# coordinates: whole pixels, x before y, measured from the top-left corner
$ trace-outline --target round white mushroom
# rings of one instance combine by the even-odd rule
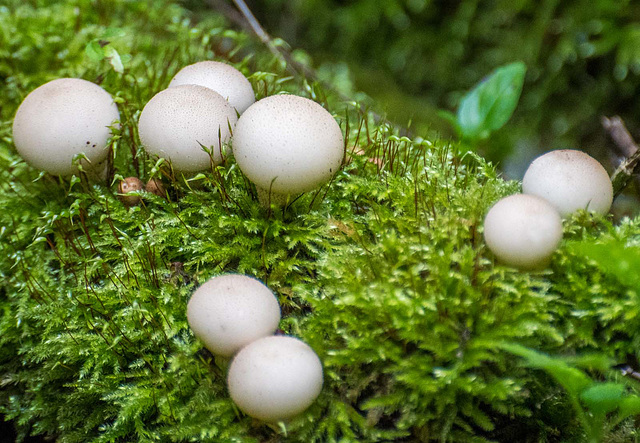
[[[305,343],[295,338],[286,336],[273,336],[260,339],[244,347],[233,359],[228,372],[228,387],[231,398],[241,410],[250,416],[268,422],[275,422],[288,419],[302,412],[312,404],[322,390],[323,380],[322,364],[314,351]]]
[[[275,195],[272,201],[284,199],[316,188],[322,184],[328,182],[341,166],[344,152],[344,142],[340,127],[330,113],[314,101],[294,95],[275,95],[260,100],[248,108],[240,117],[234,131],[233,150],[237,162],[242,171],[256,186],[261,193]]]
[[[220,94],[206,87],[195,85],[182,85],[163,90],[157,94],[146,104],[139,118],[138,130],[141,142],[148,153],[170,160],[174,168],[183,172],[193,172],[206,169],[211,163],[218,164],[222,162],[222,147],[229,141],[231,134],[230,129],[234,126],[237,120],[236,112]]]
[[[187,306],[187,317],[189,325],[194,333],[205,345],[214,354],[226,357],[231,356],[243,346],[259,338],[273,334],[278,326],[280,319],[280,309],[277,299],[271,290],[261,282],[245,275],[229,274],[212,278],[197,289],[192,296]]]
[[[540,156],[531,163],[524,176],[522,185],[524,193],[538,196],[547,200],[565,217],[577,210],[583,209],[602,214],[608,213],[612,204],[613,192],[611,181],[604,167],[595,159],[583,152],[575,150],[555,150]]]
[[[484,221],[484,236],[487,246],[502,263],[522,269],[535,269],[544,268],[549,262],[552,255],[557,248],[562,238],[562,220],[556,209],[547,201],[536,196],[523,194],[515,194],[500,200],[489,209]]]
[[[182,68],[173,78],[168,86],[171,87],[188,84],[194,84],[207,87],[217,92],[225,98],[239,113],[243,113],[249,106],[255,102],[255,95],[253,90],[251,84],[243,74],[235,68],[225,63],[213,61],[203,61]]]
[[[111,132],[110,127],[120,119],[118,109],[111,95],[98,85],[85,80],[74,78],[61,78],[49,82],[35,89],[26,97],[17,110],[13,124],[13,138],[18,153],[32,166],[55,175],[69,175],[79,171],[73,159],[82,153],[90,162],[81,161],[83,168],[89,169],[105,160],[108,151],[107,145]]]

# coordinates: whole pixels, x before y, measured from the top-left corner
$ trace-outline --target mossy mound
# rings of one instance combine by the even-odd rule
[[[581,428],[565,395],[543,372],[525,368],[513,356],[497,349],[507,341],[559,355],[593,351],[619,362],[633,361],[640,338],[638,289],[602,260],[589,260],[579,248],[598,239],[633,245],[640,239],[640,220],[626,220],[615,228],[608,220],[581,213],[566,223],[564,243],[545,272],[525,273],[496,264],[482,241],[482,218],[497,198],[519,191],[519,183],[503,181],[486,161],[472,154],[461,155],[451,143],[400,137],[393,128],[315,85],[287,76],[283,63],[244,34],[233,32],[215,15],[194,16],[172,3],[131,1],[97,2],[70,0],[50,6],[12,1],[0,10],[1,77],[5,84],[0,131],[0,247],[0,384],[0,412],[15,423],[21,436],[48,435],[60,442],[115,441],[534,441],[581,440]],[[258,98],[285,90],[317,100],[334,113],[346,137],[346,163],[331,183],[296,200],[286,207],[265,210],[230,156],[219,166],[189,178],[174,173],[145,154],[137,141],[136,120],[144,104],[185,64],[212,58],[230,61],[250,77]],[[277,294],[283,311],[282,330],[311,344],[324,363],[324,390],[312,408],[294,420],[275,427],[256,422],[236,410],[224,386],[227,361],[212,357],[194,337],[186,322],[186,303],[197,284],[226,271],[259,277]],[[62,76],[81,77],[99,83],[118,100],[123,125],[113,139],[113,183],[95,184],[82,175],[65,179],[40,174],[17,157],[11,138],[11,118],[21,99],[38,84]],[[163,178],[169,198],[144,193],[141,206],[125,207],[116,194],[118,177]],[[120,70],[112,57],[100,60],[84,51],[88,43],[108,34],[124,66]]]

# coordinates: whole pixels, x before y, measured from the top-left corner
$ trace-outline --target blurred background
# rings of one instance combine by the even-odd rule
[[[508,178],[520,179],[529,162],[536,156],[551,149],[570,148],[586,150],[612,170],[610,142],[600,122],[601,116],[620,115],[636,138],[640,140],[640,0],[271,0],[267,1],[247,0],[248,4],[269,35],[283,39],[295,49],[294,55],[311,63],[322,78],[329,79],[344,92],[362,91],[371,98],[376,110],[401,127],[409,127],[413,134],[425,137],[436,133],[449,138],[452,129],[437,114],[438,109],[455,110],[461,96],[496,67],[518,60],[525,62],[528,69],[522,97],[511,121],[480,146],[482,154],[498,164]],[[186,5],[197,9],[217,2],[190,0]]]

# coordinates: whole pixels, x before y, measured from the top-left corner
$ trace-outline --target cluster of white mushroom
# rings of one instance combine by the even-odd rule
[[[187,173],[204,170],[223,161],[225,148],[233,136],[233,153],[241,170],[255,184],[262,202],[280,203],[329,181],[342,165],[344,150],[343,137],[339,126],[331,114],[313,100],[291,95],[278,95],[265,98],[257,102],[251,84],[241,72],[223,62],[205,61],[183,68],[171,81],[167,89],[158,93],[146,104],[139,117],[138,132],[141,143],[148,153],[168,160],[175,170]],[[317,355],[308,345],[292,337],[273,335],[280,321],[280,308],[274,294],[259,281],[242,275],[225,275],[210,280],[195,291],[187,306],[188,321],[194,333],[212,353],[224,357],[233,357],[227,379],[231,397],[241,410],[253,417],[269,422],[287,419],[305,410],[321,392],[323,382],[322,365]],[[107,155],[111,129],[119,126],[119,111],[112,96],[99,86],[81,79],[65,78],[51,81],[32,91],[18,108],[13,125],[14,142],[18,151],[30,165],[55,175],[70,175],[79,172],[79,165],[87,172],[101,172]],[[161,195],[165,192],[159,179],[151,179],[146,186],[136,176],[121,181],[118,189],[124,204],[130,206],[140,203],[139,191],[144,190]]]
[[[142,145],[150,154],[167,159],[175,170],[187,173],[204,170],[223,161],[226,146],[232,141],[235,160],[242,171],[255,185],[262,202],[280,203],[329,181],[341,166],[345,149],[340,127],[330,113],[312,100],[292,95],[274,95],[256,102],[251,84],[241,72],[223,62],[205,61],[183,68],[171,81],[167,89],[158,93],[146,105],[139,116],[138,131]],[[292,337],[273,335],[280,321],[280,307],[274,294],[262,282],[246,276],[231,274],[213,278],[195,290],[187,306],[187,318],[192,331],[214,355],[232,358],[227,379],[230,396],[242,411],[253,417],[269,422],[287,419],[305,410],[319,395],[323,382],[322,365],[317,355],[308,345]],[[523,193],[504,198],[490,208],[484,222],[484,235],[487,246],[501,262],[523,269],[534,269],[546,266],[562,238],[562,219],[580,208],[606,214],[612,205],[613,189],[607,173],[597,161],[580,151],[560,150],[547,153],[531,163],[523,179]],[[30,93],[19,107],[13,123],[13,138],[17,150],[30,165],[56,175],[69,175],[77,172],[79,164],[86,170],[99,170],[106,157],[111,128],[118,127],[119,113],[113,98],[99,86],[81,79],[63,78],[46,83]],[[143,189],[142,181],[131,177],[119,185],[122,194]],[[151,180],[146,187],[147,191],[164,194],[161,182]],[[135,205],[140,199],[134,194],[124,204]]]
[[[575,150],[557,150],[546,153],[532,162],[525,173],[522,184],[523,193],[512,195],[500,200],[489,209],[484,222],[484,236],[487,246],[502,263],[523,269],[537,269],[546,267],[562,238],[562,218],[567,216],[580,209],[602,214],[607,214],[613,202],[613,190],[611,181],[604,167],[597,161],[583,152]]]
[[[311,190],[328,181],[337,171],[342,163],[344,150],[342,133],[335,119],[323,107],[311,100],[294,95],[279,95],[267,97],[255,103],[251,84],[238,70],[224,63],[205,61],[183,68],[171,81],[168,89],[157,94],[143,109],[139,123],[139,133],[141,141],[147,151],[170,160],[174,168],[186,172],[199,171],[222,161],[225,147],[233,134],[233,151],[237,164],[246,176],[256,185],[259,196],[263,202],[281,202],[292,196]]]
[[[186,173],[201,171],[223,162],[225,150],[233,137],[233,150],[237,163],[247,178],[255,184],[261,201],[280,203],[329,181],[341,166],[344,154],[343,136],[339,126],[331,114],[315,101],[292,95],[278,95],[267,97],[257,102],[250,82],[240,71],[227,64],[214,61],[203,61],[188,66],[179,71],[171,81],[168,88],[156,94],[144,107],[139,117],[138,132],[141,143],[149,154],[169,160],[174,170]],[[69,175],[78,172],[78,162],[87,170],[98,170],[107,156],[110,128],[118,125],[119,113],[113,98],[99,86],[81,79],[66,78],[52,81],[32,91],[19,107],[13,125],[14,142],[18,151],[30,165],[56,175]]]
[[[227,381],[230,396],[239,408],[250,416],[268,422],[275,422],[288,419],[300,413],[310,406],[320,393],[323,383],[322,365],[316,353],[306,344],[298,339],[289,336],[273,335],[280,323],[280,307],[275,296],[268,287],[258,280],[244,275],[227,274],[212,278],[195,291],[187,305],[187,320],[193,332],[214,355],[233,358],[229,367]]]

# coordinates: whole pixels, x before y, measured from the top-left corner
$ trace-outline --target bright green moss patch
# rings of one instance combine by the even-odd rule
[[[89,9],[91,3],[77,0],[39,8],[14,2],[0,9],[2,29],[0,75],[5,84],[0,131],[0,387],[0,411],[15,422],[21,435],[48,435],[61,442],[114,441],[467,441],[580,440],[583,433],[567,396],[544,372],[530,369],[498,346],[507,341],[561,356],[590,351],[618,363],[635,363],[639,341],[638,288],[621,277],[601,249],[577,246],[610,239],[633,246],[640,238],[640,222],[626,219],[618,228],[602,218],[579,214],[565,224],[565,241],[547,271],[527,274],[496,264],[482,241],[482,221],[489,207],[500,197],[519,191],[519,183],[503,181],[485,161],[470,154],[461,157],[447,141],[409,140],[317,86],[288,77],[280,61],[244,35],[227,30],[216,15],[193,16],[174,5],[120,2]],[[191,177],[178,176],[146,155],[137,140],[136,123],[141,108],[184,65],[213,57],[232,62],[250,77],[258,98],[285,90],[320,101],[334,113],[346,137],[347,162],[330,184],[300,197],[287,208],[264,210],[231,156],[220,166]],[[229,271],[261,278],[277,295],[283,310],[282,330],[309,343],[324,362],[325,386],[317,402],[305,414],[282,426],[267,426],[242,415],[229,399],[225,384],[227,361],[213,358],[194,337],[186,322],[186,304],[195,287],[212,276]],[[60,179],[40,174],[17,157],[11,141],[11,119],[21,99],[38,84],[60,76],[77,76],[99,83],[118,99],[122,126],[113,139],[113,183],[95,184],[82,177]],[[170,199],[144,193],[141,206],[126,208],[116,195],[118,177],[163,177]],[[112,27],[123,29],[110,43],[122,58],[122,74],[108,60],[89,57],[84,47]],[[620,379],[616,372],[600,368],[592,377]],[[614,430],[627,439],[636,431],[624,424]]]

